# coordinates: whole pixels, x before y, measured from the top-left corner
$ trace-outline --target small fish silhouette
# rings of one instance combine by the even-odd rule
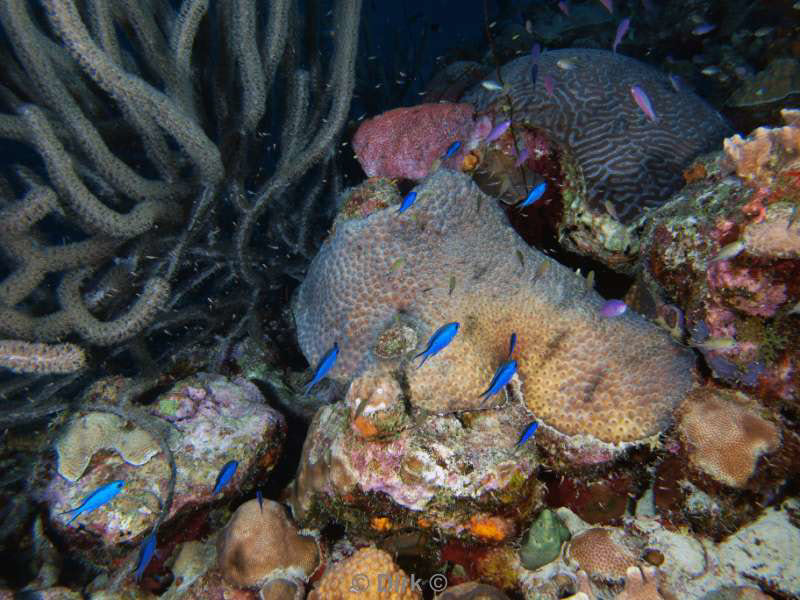
[[[635,85],[630,88],[631,94],[637,104],[642,111],[651,121],[656,122],[657,118],[652,106],[650,99],[641,87],[637,85]]]
[[[311,381],[307,384],[303,396],[307,395],[311,388],[324,378],[333,366],[337,358],[339,350],[338,343],[334,343],[333,347],[326,353],[320,361],[315,370]]]
[[[529,424],[521,436],[519,440],[516,445],[517,448],[521,447],[526,441],[532,437],[538,428],[538,421],[534,421]]]
[[[79,507],[60,513],[61,514],[71,514],[72,518],[67,523],[67,525],[71,524],[80,514],[90,512],[110,501],[121,491],[125,484],[124,480],[117,480],[98,488],[85,498]]]
[[[234,460],[231,460],[223,466],[219,473],[214,487],[211,495],[214,495],[220,491],[232,478],[236,471],[238,466],[238,461]]]
[[[461,146],[461,141],[454,141],[448,148],[445,153],[444,157],[444,161],[450,158],[456,154]]]
[[[417,196],[417,192],[413,190],[407,194],[403,199],[400,207],[397,212],[399,214],[403,212],[409,208],[415,201]]]
[[[429,357],[433,356],[447,346],[452,340],[458,332],[459,323],[455,322],[451,322],[439,328],[431,337],[425,350],[414,357],[415,359],[422,355],[423,359],[417,368],[421,367]]]
[[[517,364],[516,360],[510,360],[499,366],[488,388],[480,397],[484,399],[484,402],[493,395],[497,393],[505,387],[513,376],[517,368]]]
[[[546,188],[546,182],[542,182],[534,187],[530,192],[524,201],[517,206],[518,209],[521,209],[531,205],[541,198],[545,192]]]
[[[155,551],[157,543],[157,526],[147,537],[142,544],[140,551],[136,570],[134,576],[135,581],[140,581],[144,572],[149,564]]]
[[[611,318],[618,317],[627,311],[627,305],[622,300],[612,299],[604,303],[599,312],[602,317]]]
[[[263,496],[261,490],[257,490],[256,493],[256,497],[259,504],[260,510],[262,514],[263,512]]]

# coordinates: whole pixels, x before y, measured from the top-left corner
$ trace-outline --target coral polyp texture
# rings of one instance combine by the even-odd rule
[[[629,222],[645,210],[663,204],[682,184],[681,170],[697,155],[712,148],[730,130],[719,113],[689,90],[675,91],[666,75],[634,59],[604,50],[570,48],[543,53],[539,58],[537,85],[533,86],[530,73],[531,59],[527,56],[514,60],[501,68],[500,75],[508,90],[516,119],[543,130],[557,143],[574,155],[585,180],[588,206],[602,211],[605,202],[610,202],[623,223]],[[462,98],[482,111],[506,95],[476,86]],[[657,117],[655,121],[648,119],[632,98],[631,87],[637,85],[647,93]],[[555,92],[551,95],[541,83],[546,76],[552,78]]]
[[[506,359],[510,333],[517,332],[518,375],[525,404],[534,415],[559,432],[571,435],[582,434],[610,443],[634,441],[656,434],[669,423],[672,410],[690,388],[692,356],[656,327],[632,311],[610,320],[599,315],[604,299],[586,286],[586,280],[529,246],[511,228],[501,208],[465,175],[441,168],[417,188],[417,202],[400,216],[392,208],[338,224],[315,258],[295,298],[294,310],[300,347],[313,365],[337,340],[341,351],[330,376],[345,383],[376,368],[395,371],[412,406],[429,412],[442,413],[490,407],[502,402],[502,393],[482,404],[481,397],[499,364]],[[417,353],[435,330],[447,322],[461,322],[460,332],[450,344],[418,369],[407,354],[392,359],[375,347],[386,331],[396,326],[398,319],[417,332]]]
[[[692,465],[722,483],[735,488],[743,488],[755,471],[760,458],[779,449],[781,442],[781,431],[777,425],[759,414],[759,406],[743,394],[699,388],[689,396],[682,407],[678,428],[683,440],[689,449],[689,458]]]
[[[412,583],[411,577],[398,567],[388,552],[372,547],[367,547],[359,550],[351,556],[328,569],[308,597],[311,600],[377,600],[387,598],[399,600],[420,600],[423,596]]]
[[[240,505],[218,539],[218,564],[227,582],[238,587],[259,587],[271,580],[282,580],[304,582],[320,567],[321,556],[316,538],[310,535],[303,535],[287,515],[287,511],[281,504],[267,500],[259,501],[254,499]]]
[[[626,576],[627,570],[637,564],[637,557],[626,545],[626,538],[620,530],[603,528],[591,528],[574,537],[569,543],[565,551],[566,558],[575,563],[593,579],[609,582],[620,581]]]

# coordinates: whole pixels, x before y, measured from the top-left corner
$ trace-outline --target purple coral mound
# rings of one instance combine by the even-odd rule
[[[675,91],[666,75],[634,59],[603,50],[572,48],[543,53],[539,60],[537,86],[532,87],[529,56],[514,60],[501,69],[502,80],[507,84],[513,104],[515,119],[543,130],[573,155],[583,173],[589,204],[599,210],[609,201],[622,223],[629,223],[645,209],[663,205],[683,184],[682,171],[694,157],[715,147],[731,131],[720,114],[689,90]],[[495,101],[504,100],[506,96],[477,86],[461,100],[474,105],[479,112],[489,109]],[[637,84],[649,97],[657,118],[656,123],[648,119],[634,101],[630,89]],[[548,94],[542,81],[547,76],[554,81],[554,94]]]
[[[519,334],[515,353],[525,404],[536,416],[566,435],[587,434],[606,442],[634,441],[661,431],[676,405],[689,389],[692,358],[659,329],[630,310],[616,319],[603,319],[598,313],[605,300],[587,286],[584,279],[526,244],[509,225],[503,210],[464,174],[441,169],[416,188],[419,195],[413,207],[399,216],[391,207],[362,218],[340,222],[321,248],[295,298],[294,309],[300,347],[312,365],[337,340],[341,351],[330,376],[346,382],[368,371],[390,370],[402,383],[412,406],[439,413],[480,408],[482,394],[498,365],[506,358],[510,332]],[[454,320],[462,324],[452,343],[418,369],[410,358],[439,326]],[[399,321],[416,331],[417,348],[389,358],[376,352],[377,341]]]

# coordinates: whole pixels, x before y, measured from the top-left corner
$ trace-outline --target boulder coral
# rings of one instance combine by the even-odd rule
[[[359,550],[351,556],[328,569],[308,596],[308,600],[377,600],[385,598],[400,600],[421,600],[422,595],[410,576],[400,569],[388,553],[373,547],[367,547]]]
[[[299,530],[289,518],[286,509],[279,503],[267,500],[262,503],[254,499],[239,506],[218,539],[218,565],[226,581],[238,587],[249,588],[258,588],[273,580],[296,582],[300,588],[321,565],[322,555],[316,537]]]
[[[672,342],[668,336],[631,310],[614,319],[603,318],[598,311],[605,301],[576,274],[524,243],[509,226],[503,211],[465,175],[442,168],[417,187],[417,202],[401,216],[390,209],[339,224],[322,246],[297,293],[293,307],[301,349],[312,365],[338,340],[340,354],[330,376],[345,383],[362,374],[379,368],[393,371],[413,408],[439,414],[493,407],[502,402],[502,393],[484,404],[480,397],[507,352],[510,333],[517,332],[518,375],[524,404],[545,425],[566,436],[581,435],[608,443],[634,442],[658,433],[668,425],[673,409],[691,386],[692,355]],[[463,326],[452,343],[418,369],[408,355],[385,359],[375,350],[379,338],[401,317],[422,342],[444,323],[458,321]]]
[[[692,465],[725,485],[736,488],[744,488],[755,472],[761,458],[779,449],[781,445],[781,428],[760,414],[759,406],[742,394],[715,392],[700,388],[689,396],[681,408],[681,414],[677,427],[682,439],[688,450],[689,460]]]

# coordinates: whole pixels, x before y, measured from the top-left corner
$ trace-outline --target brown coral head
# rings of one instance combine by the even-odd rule
[[[360,549],[350,557],[334,565],[328,569],[308,597],[309,600],[343,600],[353,598],[364,600],[377,600],[390,597],[386,592],[391,591],[391,597],[397,600],[420,600],[423,596],[412,583],[412,578],[399,568],[388,553],[373,547]]]
[[[566,550],[566,555],[568,559],[578,564],[591,578],[608,582],[618,582],[625,578],[628,568],[636,565],[636,559],[634,555],[621,541],[623,532],[606,528],[591,528],[574,537],[569,543]]]
[[[319,567],[321,555],[316,538],[310,535],[301,535],[281,504],[265,499],[262,505],[254,499],[241,505],[235,512],[218,539],[218,565],[226,581],[238,587],[258,587],[275,578],[305,581]]]
[[[677,429],[688,449],[690,464],[723,484],[737,488],[743,488],[754,473],[760,457],[777,450],[781,444],[781,435],[779,427],[759,414],[759,404],[743,394],[703,387],[692,392],[681,408],[682,415]]]

